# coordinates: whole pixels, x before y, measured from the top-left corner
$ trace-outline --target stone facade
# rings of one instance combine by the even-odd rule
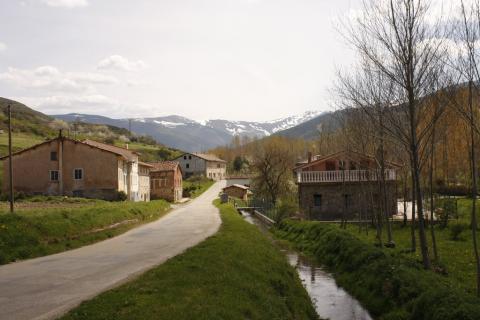
[[[172,202],[177,202],[182,199],[183,187],[182,188],[183,183],[182,174],[179,164],[177,162],[165,161],[166,162],[150,163],[153,167],[150,173],[151,193],[152,199],[163,199]]]
[[[241,199],[245,201],[249,200],[248,199],[249,188],[245,186],[235,184],[230,186],[223,188],[224,193],[226,193],[229,197],[233,197]]]
[[[139,181],[138,174],[138,157],[133,153],[128,153],[124,150],[116,153],[111,150],[107,150],[95,145],[63,137],[59,137],[15,153],[13,157],[14,189],[16,191],[31,195],[37,194],[74,196],[112,200],[116,199],[118,192],[123,190],[131,200],[137,201],[141,200],[149,201],[149,181]],[[3,193],[8,192],[9,170],[9,164],[8,157],[3,157],[4,178],[2,188]],[[140,164],[141,171],[149,171],[148,166]],[[146,182],[147,188],[146,192],[140,190]],[[131,154],[131,158],[125,158],[126,154]]]
[[[298,186],[300,210],[304,218],[311,220],[339,220],[343,217],[350,219],[357,219],[373,212],[378,209],[375,204],[379,203],[379,187],[377,182],[362,182],[360,183],[352,183],[302,184]],[[388,214],[392,215],[396,213],[397,208],[396,201],[397,196],[395,182],[389,182],[387,185],[387,202]]]

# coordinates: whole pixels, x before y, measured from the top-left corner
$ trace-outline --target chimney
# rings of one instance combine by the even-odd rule
[[[311,163],[312,161],[312,152],[309,151],[308,154],[307,158],[308,156],[308,163]]]
[[[129,146],[127,142],[125,145],[126,150],[127,149],[129,149]]]

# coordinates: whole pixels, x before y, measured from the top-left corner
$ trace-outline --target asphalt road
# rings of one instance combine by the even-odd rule
[[[218,210],[211,204],[225,184],[224,180],[215,184],[198,198],[174,210],[157,221],[136,228],[114,238],[77,249],[57,254],[10,264],[0,267],[0,319],[53,319],[73,308],[83,301],[93,297],[134,277],[197,244],[217,232],[221,222]]]

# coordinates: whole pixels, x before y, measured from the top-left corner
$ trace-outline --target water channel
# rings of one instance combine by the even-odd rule
[[[324,319],[337,320],[373,320],[368,312],[357,300],[336,284],[335,280],[332,275],[325,271],[322,267],[298,253],[284,248],[279,248],[286,256],[290,264],[296,269],[301,280],[312,301],[319,316]],[[268,227],[258,219],[246,212],[241,212],[246,221],[255,225],[263,232],[268,232]]]

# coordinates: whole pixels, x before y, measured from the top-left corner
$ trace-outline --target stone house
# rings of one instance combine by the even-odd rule
[[[193,153],[186,153],[174,160],[179,162],[183,175],[185,179],[193,175],[202,175],[210,179],[215,180],[221,180],[226,178],[226,166],[227,162],[211,154]]]
[[[380,186],[381,174],[374,158],[369,156],[353,152],[344,151],[322,157],[318,156],[314,157],[310,155],[308,160],[297,164],[294,169],[298,191],[300,212],[304,218],[314,220],[339,220],[343,218],[350,219],[362,217],[373,214],[374,210],[378,210],[380,201]],[[388,161],[384,170],[386,195],[385,201],[387,210],[390,215],[396,214],[397,209],[396,170],[399,166]]]
[[[62,195],[115,200],[122,191],[127,195],[127,199],[133,201],[150,201],[150,190],[149,173],[151,166],[138,160],[138,153],[127,149],[90,140],[80,141],[60,136],[15,153],[12,157],[14,178],[13,182],[15,191],[31,195],[41,194],[46,195]],[[9,170],[8,156],[2,158],[4,174],[3,193],[8,192]]]
[[[234,184],[223,188],[223,192],[227,194],[229,197],[233,197],[241,199],[245,201],[248,201],[248,197],[251,192],[250,193],[249,187],[242,185],[238,184]]]
[[[163,199],[172,202],[176,202],[181,201],[183,189],[182,185],[183,181],[181,168],[178,162],[170,161],[162,161],[164,162],[149,163],[153,166],[150,172],[150,193],[152,199]]]

